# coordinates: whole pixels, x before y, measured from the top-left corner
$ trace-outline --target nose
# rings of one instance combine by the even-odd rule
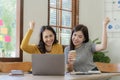
[[[49,36],[47,39],[48,41],[52,39],[50,38]]]
[[[74,36],[76,37],[73,39],[77,40],[78,38],[78,36]]]

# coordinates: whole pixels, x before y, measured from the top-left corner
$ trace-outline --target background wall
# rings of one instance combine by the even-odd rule
[[[23,27],[24,31],[24,36],[27,31],[29,27],[29,21],[34,20],[36,22],[34,31],[31,37],[30,42],[30,43],[34,43],[37,44],[39,39],[40,26],[41,27],[43,25],[47,25],[48,17],[48,0],[24,0],[24,29]],[[23,61],[31,61],[31,54],[26,54],[28,53],[23,52]]]
[[[104,18],[104,9],[103,11],[104,7],[104,3],[103,5],[104,1],[105,0],[80,0],[80,4],[79,9],[80,12],[79,13],[80,17],[78,18],[80,19],[79,22],[79,23],[84,24],[89,28],[89,32],[91,39],[94,39],[101,36],[102,28],[102,22]],[[97,35],[96,33],[97,31]]]
[[[92,40],[98,37],[101,41],[102,31],[102,24],[105,17],[104,14],[104,0],[80,0],[79,11],[80,9],[79,15],[80,15],[79,19],[79,23],[88,26],[90,37]],[[30,43],[36,43],[37,45],[39,38],[39,32],[40,26],[45,25],[47,24],[48,20],[48,0],[24,0],[24,36],[27,31],[29,27],[28,23],[30,22],[28,21],[34,20],[36,23],[36,25],[30,41]],[[107,51],[109,51],[109,53],[105,54],[109,56],[110,56],[111,60],[111,63],[120,63],[120,56],[117,55],[120,55],[119,51],[120,43],[118,37],[117,39],[115,38],[108,38],[108,46]],[[23,61],[31,61],[31,54],[28,54],[24,52],[23,55]],[[120,77],[116,77],[114,78],[110,79],[112,80],[119,80],[120,78]]]

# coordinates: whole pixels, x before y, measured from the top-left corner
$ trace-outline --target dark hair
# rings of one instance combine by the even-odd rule
[[[51,31],[54,35],[55,38],[54,39],[53,45],[54,44],[58,43],[58,40],[56,38],[56,33],[52,27],[50,26],[42,26],[40,32],[40,38],[38,46],[38,48],[42,54],[46,53],[47,51],[45,47],[45,44],[43,40],[43,33],[46,29],[47,30]]]
[[[85,43],[89,41],[89,36],[88,29],[85,25],[81,24],[80,24],[78,25],[73,28],[70,40],[70,50],[74,50],[75,48],[75,47],[72,40],[73,33],[78,31],[82,31],[83,34],[85,38],[85,41],[82,42]]]

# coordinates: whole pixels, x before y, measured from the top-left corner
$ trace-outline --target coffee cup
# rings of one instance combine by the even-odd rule
[[[69,54],[72,55],[73,59],[71,60],[76,60],[76,50],[71,50],[70,49]]]

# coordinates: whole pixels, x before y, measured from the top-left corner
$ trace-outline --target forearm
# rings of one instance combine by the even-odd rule
[[[24,48],[28,46],[30,38],[32,34],[33,30],[31,29],[30,28],[26,34],[23,39],[20,47],[22,47],[20,48],[24,50]]]

